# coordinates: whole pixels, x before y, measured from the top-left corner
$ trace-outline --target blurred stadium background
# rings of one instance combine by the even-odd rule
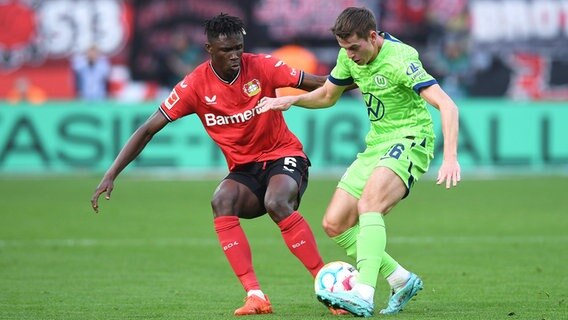
[[[516,173],[567,173],[568,154],[567,133],[564,122],[568,117],[568,21],[565,1],[408,0],[292,1],[249,0],[235,1],[213,0],[204,2],[187,0],[171,1],[78,0],[68,1],[2,0],[0,4],[0,18],[3,28],[0,38],[0,173],[60,173],[103,171],[134,128],[152,112],[184,74],[204,59],[202,22],[208,17],[223,12],[241,16],[248,27],[245,43],[247,51],[277,54],[289,63],[314,73],[327,74],[333,66],[338,48],[328,29],[345,6],[367,6],[375,11],[380,27],[417,48],[426,67],[460,105],[461,113],[460,159],[465,172]],[[314,163],[313,172],[327,172],[329,168],[343,168],[362,145],[367,123],[356,93],[346,97],[331,111],[305,113],[300,110],[286,114],[293,129],[302,139]],[[171,126],[131,168],[156,168],[203,172],[224,170],[224,160],[194,119]],[[89,71],[81,68],[85,53],[94,48],[101,60],[111,66]],[[82,94],[82,86],[92,88],[102,81],[105,91]]]
[[[438,113],[432,109],[438,139],[437,156],[430,171],[413,196],[389,219],[390,251],[423,274],[428,286],[409,318],[436,319],[567,319],[568,279],[565,266],[568,256],[568,203],[564,192],[568,186],[568,2],[563,0],[198,0],[0,0],[0,225],[0,318],[4,319],[229,318],[243,295],[216,245],[207,199],[226,170],[224,158],[193,116],[176,122],[162,131],[119,180],[113,201],[102,203],[103,216],[90,216],[89,200],[97,182],[135,128],[153,113],[185,71],[204,59],[202,22],[221,11],[241,17],[246,24],[245,51],[277,54],[288,63],[314,73],[328,74],[339,49],[329,30],[339,12],[347,6],[366,6],[376,12],[379,28],[418,48],[425,66],[459,104],[461,120],[459,154],[464,180],[458,189],[447,192],[433,186],[442,151]],[[295,109],[285,114],[291,129],[298,135],[312,161],[312,179],[301,207],[317,235],[325,260],[344,258],[319,227],[320,219],[339,175],[363,146],[369,123],[358,94],[348,94],[332,109],[313,111]],[[276,311],[290,313],[288,319],[321,318],[325,312],[313,299],[306,302],[295,295],[311,294],[307,277],[281,245],[270,221],[246,223],[259,267],[275,299],[288,306]],[[100,67],[96,72],[85,71],[89,54]],[[219,290],[227,293],[219,302],[207,305],[202,296],[216,300]],[[102,83],[103,91],[85,92],[82,87],[93,88]],[[464,290],[458,294],[449,288],[457,286]],[[186,303],[200,304],[198,310]],[[442,302],[451,298],[451,307]]]

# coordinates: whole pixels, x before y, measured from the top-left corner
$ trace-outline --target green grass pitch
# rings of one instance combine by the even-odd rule
[[[244,293],[219,248],[213,227],[209,200],[218,181],[151,180],[128,175],[117,180],[111,202],[101,198],[101,214],[91,212],[89,200],[100,177],[58,178],[0,177],[0,319],[234,319],[233,310],[241,305]],[[464,180],[458,188],[447,191],[430,180],[419,181],[409,198],[401,203],[386,219],[389,241],[386,249],[400,262],[423,278],[426,288],[399,315],[388,317],[398,319],[568,319],[568,177],[526,177],[494,180]],[[257,319],[335,319],[314,297],[312,278],[288,251],[275,224],[266,216],[242,222],[251,243],[256,271],[263,289],[271,298],[275,314],[253,317]],[[325,236],[320,226],[321,217],[335,186],[335,180],[311,180],[300,209],[311,224],[325,260],[347,260],[339,248]],[[380,278],[375,302],[378,310],[384,306],[388,295],[386,282]]]

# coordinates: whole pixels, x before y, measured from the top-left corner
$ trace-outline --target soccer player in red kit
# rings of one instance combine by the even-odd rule
[[[269,55],[256,55],[243,52],[244,25],[238,17],[221,14],[205,22],[206,47],[211,59],[199,66],[174,87],[170,95],[153,115],[135,131],[105,174],[93,195],[91,202],[93,209],[98,212],[98,198],[104,192],[109,200],[117,176],[144,148],[154,135],[169,123],[192,113],[198,116],[208,134],[220,147],[227,161],[229,173],[221,182],[215,192],[211,203],[214,216],[215,231],[230,265],[247,293],[244,306],[235,310],[235,315],[272,313],[271,303],[261,289],[253,268],[250,245],[238,219],[253,219],[267,213],[280,229],[284,241],[290,250],[314,277],[323,265],[313,234],[308,224],[297,210],[303,193],[307,187],[309,161],[300,142],[287,127],[281,112],[258,113],[257,105],[263,97],[275,97],[275,89],[282,87],[296,87],[307,90],[314,90],[325,82],[326,76],[316,76],[294,69]]]

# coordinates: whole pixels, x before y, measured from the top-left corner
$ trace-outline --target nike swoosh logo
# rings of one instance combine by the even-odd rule
[[[181,88],[186,88],[188,86],[185,82],[185,81],[184,79],[180,85]]]

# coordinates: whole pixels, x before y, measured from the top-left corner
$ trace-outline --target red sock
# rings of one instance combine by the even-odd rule
[[[299,213],[300,212],[295,211],[288,217],[278,223],[283,237],[290,251],[299,259],[312,275],[314,277],[324,264],[318,250],[314,236],[309,225]]]
[[[261,290],[252,264],[252,256],[250,247],[244,231],[240,225],[239,218],[235,216],[222,216],[214,219],[215,229],[222,248],[235,274],[239,279],[245,291],[254,290]]]

